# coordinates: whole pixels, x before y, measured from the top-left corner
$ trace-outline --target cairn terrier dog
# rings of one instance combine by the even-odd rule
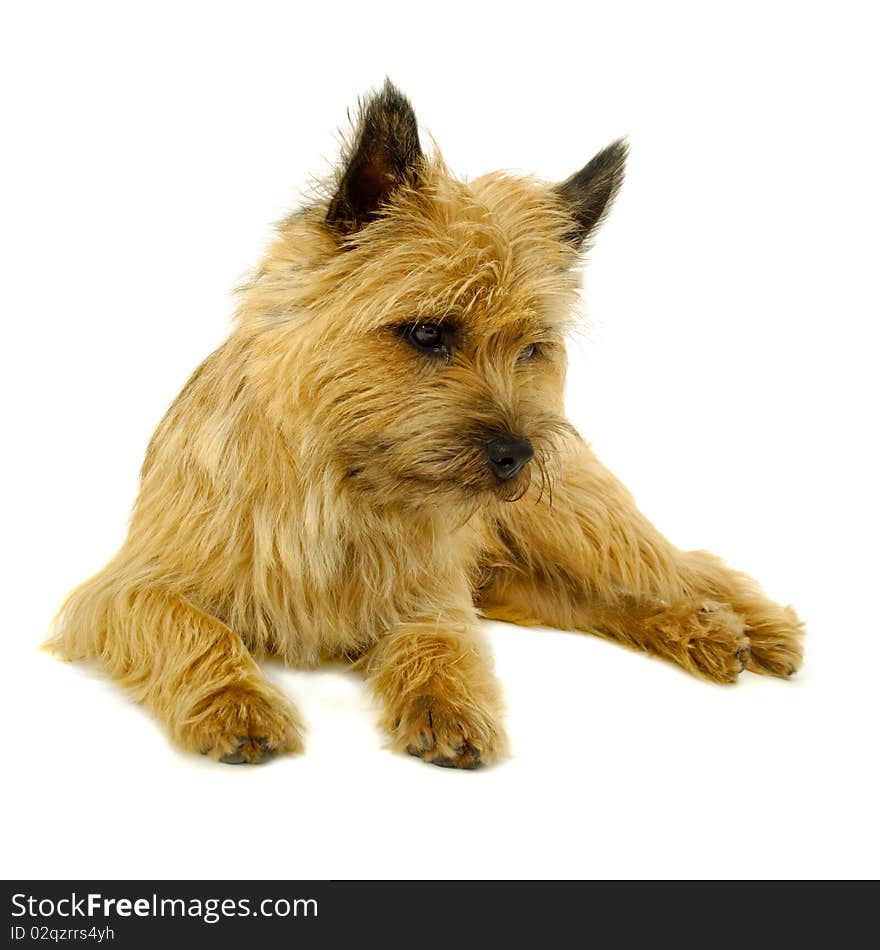
[[[107,567],[68,596],[50,643],[65,659],[92,658],[155,713],[178,745],[228,763],[256,763],[276,753],[301,752],[303,729],[296,708],[263,674],[254,657],[273,655],[300,666],[340,658],[362,669],[379,703],[392,746],[440,767],[475,768],[505,752],[499,688],[480,629],[480,617],[593,632],[652,653],[717,682],[732,683],[743,669],[788,678],[801,662],[802,625],[793,610],[768,600],[754,581],[707,553],[674,548],[640,513],[628,492],[599,462],[564,417],[565,338],[578,301],[579,261],[622,183],[627,146],[616,141],[561,184],[494,172],[466,183],[453,177],[439,156],[424,154],[410,102],[390,82],[364,100],[336,175],[323,194],[284,220],[262,264],[243,289],[235,327],[227,341],[197,369],[161,422],[148,449],[127,540]]]

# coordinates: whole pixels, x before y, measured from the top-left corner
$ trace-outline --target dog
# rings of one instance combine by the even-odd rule
[[[392,747],[438,766],[472,769],[505,755],[501,693],[480,628],[480,618],[592,632],[656,655],[715,682],[733,683],[742,669],[787,678],[801,665],[803,626],[793,610],[768,600],[754,581],[707,553],[679,551],[641,514],[627,490],[601,465],[564,416],[565,340],[577,309],[581,252],[590,245],[623,180],[627,145],[617,140],[561,184],[496,172],[464,184],[452,175],[439,155],[422,152],[414,109],[390,81],[364,98],[336,173],[323,190],[284,221],[259,268],[244,287],[230,338],[196,370],[160,424],[147,450],[128,536],[118,554],[101,572],[70,594],[57,619],[50,645],[65,659],[92,658],[158,716],[177,745],[227,763],[252,763],[303,749],[303,726],[293,702],[264,676],[255,658],[271,655],[300,666],[344,659],[362,670],[379,704]]]

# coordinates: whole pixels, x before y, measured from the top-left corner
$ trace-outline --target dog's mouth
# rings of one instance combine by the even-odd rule
[[[409,466],[402,472],[388,459],[376,458],[375,453],[370,460],[351,461],[345,468],[345,482],[348,489],[372,496],[378,503],[423,505],[452,503],[479,504],[494,500],[511,503],[521,500],[537,483],[539,497],[551,491],[551,479],[546,458],[539,454],[511,478],[501,479],[486,465],[463,465],[438,467],[435,460],[423,466]]]
[[[512,478],[502,480],[490,475],[490,492],[501,501],[508,503],[516,502],[528,492],[531,487],[534,476],[535,459]],[[545,474],[542,466],[539,463],[536,467],[542,480]]]

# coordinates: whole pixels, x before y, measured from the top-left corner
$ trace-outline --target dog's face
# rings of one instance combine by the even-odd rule
[[[369,494],[375,503],[418,506],[498,498],[509,502],[522,496],[536,478],[543,487],[551,480],[559,438],[572,431],[562,414],[565,367],[564,337],[576,300],[578,251],[603,216],[622,179],[625,147],[617,142],[565,183],[556,187],[497,173],[465,184],[453,178],[439,159],[427,159],[420,150],[415,117],[408,102],[390,84],[363,105],[357,131],[328,203],[290,219],[291,239],[302,241],[302,227],[311,227],[315,267],[297,271],[298,309],[307,314],[291,344],[297,358],[286,363],[297,376],[297,408],[307,410],[309,448],[332,460],[347,489]],[[277,261],[263,272],[278,274]]]

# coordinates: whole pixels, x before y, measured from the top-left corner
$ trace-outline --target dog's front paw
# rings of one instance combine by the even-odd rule
[[[193,712],[184,732],[184,744],[226,764],[255,764],[265,761],[276,754],[301,752],[303,748],[300,725],[294,708],[284,697],[267,695],[268,691],[258,685],[241,684],[224,688],[200,703]]]
[[[751,656],[750,642],[745,633],[743,618],[727,606],[707,601],[700,607],[696,625],[701,633],[689,642],[692,660],[700,671],[711,678],[724,682],[734,682],[742,671],[746,669]]]
[[[673,658],[685,669],[719,682],[735,682],[740,673],[747,667],[751,657],[750,641],[746,634],[744,618],[727,605],[708,600],[688,603],[670,608],[655,619]]]
[[[794,674],[800,668],[803,658],[803,646],[804,626],[793,609],[768,602],[745,612],[746,628],[751,644],[751,660],[748,668],[753,672],[787,678]]]
[[[496,759],[503,751],[504,741],[503,733],[487,712],[474,706],[448,701],[432,695],[422,695],[410,702],[392,725],[394,746],[433,765],[449,768],[475,769]]]

